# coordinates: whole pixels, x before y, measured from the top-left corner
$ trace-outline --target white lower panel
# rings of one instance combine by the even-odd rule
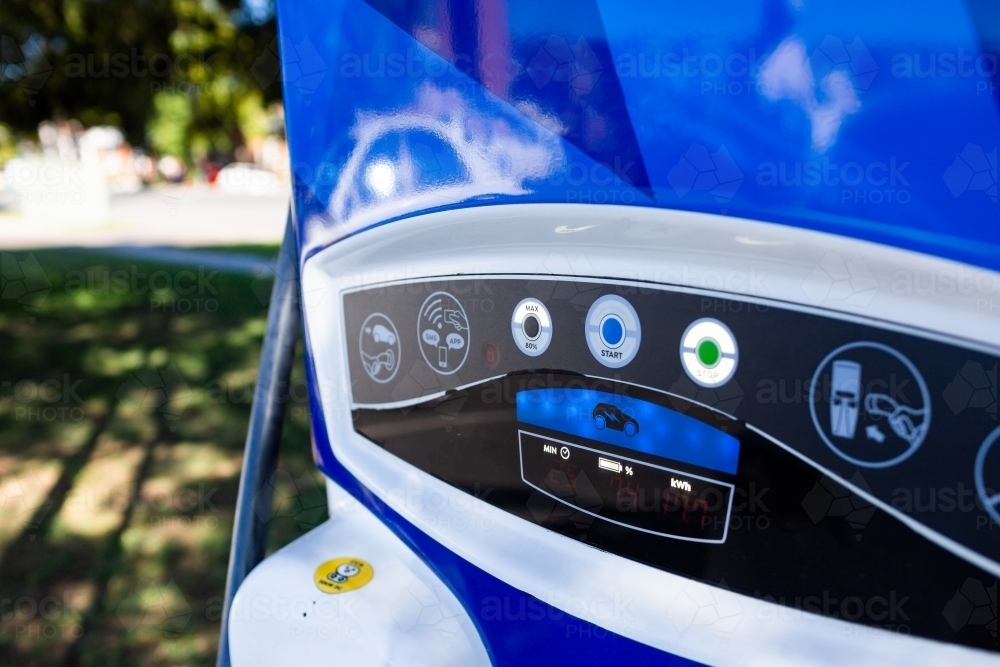
[[[891,630],[864,626],[760,600],[678,576],[599,550],[531,523],[462,492],[407,463],[355,433],[343,423],[334,441],[335,454],[362,482],[393,509],[454,552],[508,584],[578,618],[668,652],[711,665],[800,667],[805,665],[938,667],[942,665],[997,666],[995,654],[908,635],[905,603],[898,600],[865,600]],[[835,611],[844,606],[845,600],[825,601]],[[824,591],[816,591],[816,596],[824,605]]]
[[[288,665],[299,667],[336,665],[340,667],[433,665],[443,667],[470,667],[491,665],[487,653],[472,622],[454,595],[415,554],[371,513],[330,482],[331,519],[259,564],[244,582],[235,597],[229,621],[230,650],[233,667]],[[322,562],[341,557],[358,557],[373,565],[374,577],[365,587],[338,594],[321,593],[313,582],[314,571]]]

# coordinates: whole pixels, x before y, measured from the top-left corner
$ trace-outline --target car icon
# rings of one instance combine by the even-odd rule
[[[390,345],[394,345],[396,341],[396,335],[385,326],[381,324],[376,324],[372,329],[371,335],[376,343],[387,343]]]
[[[639,424],[635,419],[627,415],[615,406],[603,403],[598,403],[593,410],[593,420],[598,429],[602,430],[606,428],[624,432],[627,436],[631,437],[635,435],[639,432]]]

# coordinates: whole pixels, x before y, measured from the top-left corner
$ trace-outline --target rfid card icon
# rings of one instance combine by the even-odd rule
[[[585,333],[588,346],[595,359],[605,366],[612,368],[620,368],[631,362],[637,353],[641,342],[641,326],[637,313],[628,301],[618,295],[605,295],[596,300],[589,310],[585,322]]]
[[[400,342],[397,330],[392,320],[382,313],[372,313],[365,319],[360,331],[359,344],[360,357],[366,373],[373,381],[382,384],[389,382],[397,373],[401,355]]]
[[[421,307],[417,325],[417,332],[422,356],[428,365],[437,373],[443,375],[451,375],[459,370],[467,358],[469,346],[470,329],[467,316],[462,306],[455,297],[446,292],[435,292],[426,299]]]
[[[817,367],[810,385],[810,409],[814,425],[825,444],[840,457],[856,465],[871,468],[889,467],[907,459],[921,446],[929,430],[931,413],[929,392],[922,376],[909,359],[891,347],[876,342],[858,342],[845,345],[831,352]]]

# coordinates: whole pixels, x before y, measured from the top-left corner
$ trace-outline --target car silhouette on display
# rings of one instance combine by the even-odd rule
[[[639,432],[639,424],[635,419],[627,415],[615,406],[603,403],[599,403],[595,407],[592,415],[594,422],[598,429],[602,430],[606,428],[624,432],[627,436],[631,437],[635,435]]]

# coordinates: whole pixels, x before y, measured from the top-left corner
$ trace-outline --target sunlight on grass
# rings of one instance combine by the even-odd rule
[[[48,500],[48,494],[59,474],[60,468],[58,461],[50,461],[45,463],[33,462],[29,465],[18,465],[18,460],[12,457],[0,457],[0,536],[0,556],[14,537],[29,528],[34,517]]]
[[[50,537],[57,543],[71,537],[81,537],[92,538],[107,535],[119,525],[131,499],[131,488],[143,453],[140,445],[129,445],[118,439],[102,438],[90,461],[84,468],[66,499],[53,524]]]
[[[61,665],[72,659],[82,666],[206,667],[214,664],[236,493],[266,313],[252,286],[254,277],[214,275],[209,293],[217,300],[215,312],[181,313],[172,290],[113,289],[101,276],[123,270],[128,276],[164,272],[168,277],[187,269],[107,257],[91,251],[35,251],[52,289],[29,310],[14,300],[0,299],[0,378],[6,383],[0,406],[0,597],[24,601],[19,613],[0,618],[0,665]],[[291,396],[275,485],[276,499],[268,546],[271,552],[326,519],[325,491],[310,454],[306,392],[297,389]],[[58,613],[42,616],[37,605],[48,598],[58,600]],[[301,357],[294,370],[293,385],[303,387]]]

